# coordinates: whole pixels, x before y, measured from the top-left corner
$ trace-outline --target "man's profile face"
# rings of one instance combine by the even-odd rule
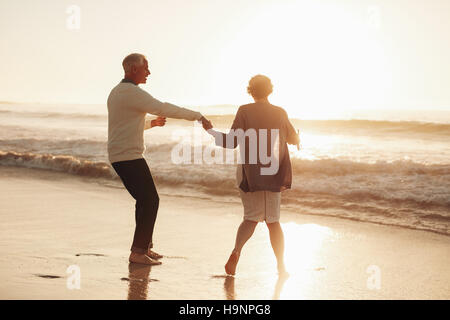
[[[136,84],[145,83],[146,83],[147,77],[151,74],[148,67],[148,61],[145,59],[143,64],[134,68],[136,70],[133,70],[135,74],[135,78]]]

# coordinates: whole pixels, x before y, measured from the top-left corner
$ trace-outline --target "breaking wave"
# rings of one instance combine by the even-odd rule
[[[317,208],[347,207],[351,209],[350,204],[370,203],[383,204],[387,207],[393,207],[411,210],[433,210],[450,212],[450,165],[428,165],[407,161],[399,161],[391,163],[384,162],[371,164],[331,159],[319,160],[311,160],[293,159],[294,182],[292,189],[286,192],[283,198],[286,203],[299,204]],[[174,165],[168,159],[152,160],[152,172],[158,184],[170,186],[184,186],[214,195],[236,195],[235,176],[235,167],[231,165]],[[89,160],[67,155],[41,154],[26,152],[0,151],[0,165],[4,165],[43,169],[64,172],[75,175],[109,179],[118,179],[109,162]],[[162,149],[169,149],[171,145],[162,145]]]
[[[301,212],[333,216],[360,221],[366,221],[431,231],[443,234],[450,235],[450,164],[433,164],[429,165],[408,161],[364,163],[334,159],[308,160],[293,158],[292,162],[294,175],[292,189],[283,193],[283,203]],[[173,143],[159,145],[154,155],[150,150],[146,154],[156,183],[161,187],[182,188],[195,192],[205,193],[211,196],[230,196],[235,198],[238,194],[235,179],[235,166],[222,164],[201,165],[189,164],[174,165],[170,160],[170,153]],[[87,141],[50,141],[28,140],[16,142],[20,144],[27,143],[30,148],[34,142],[40,150],[45,143],[57,143],[50,146],[60,152],[68,151],[69,155],[65,154],[6,151],[0,151],[0,165],[43,169],[115,182],[119,184],[120,180],[106,159],[102,160],[83,157],[83,153],[92,154],[89,150],[82,150]],[[90,148],[101,149],[98,154],[104,154],[105,143],[90,141]]]
[[[429,135],[450,136],[450,123],[427,122],[411,121],[394,121],[372,120],[360,120],[356,119],[348,120],[306,120],[292,119],[293,123],[302,130],[315,130],[340,133],[347,132],[371,132],[379,134],[400,134]],[[10,110],[0,110],[0,115],[22,118],[54,119],[69,120],[79,120],[84,121],[89,120],[98,121],[103,123],[107,123],[107,114],[72,113],[50,112],[30,112]],[[215,126],[229,127],[235,116],[233,115],[223,115],[219,116],[213,115],[209,117]]]

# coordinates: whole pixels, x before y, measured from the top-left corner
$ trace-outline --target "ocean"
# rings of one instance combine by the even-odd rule
[[[360,112],[330,119],[291,119],[294,126],[300,130],[302,148],[298,151],[294,145],[289,147],[294,175],[292,189],[283,193],[283,206],[301,214],[315,214],[430,231],[450,236],[450,111],[414,111]],[[121,183],[109,164],[107,158],[107,111],[105,105],[86,105],[28,104],[2,102],[0,106],[0,165],[33,168],[65,172],[71,175],[83,176],[111,187],[121,187]],[[219,149],[214,147],[213,138],[203,131],[199,125],[187,121],[168,119],[166,126],[153,128],[145,132],[146,150],[145,155],[158,187],[180,195],[222,198],[227,201],[239,201],[235,178],[236,163],[211,162],[212,156],[219,154]],[[225,106],[193,107],[209,117],[218,130],[227,131],[233,120],[236,107]],[[190,153],[188,163],[174,163],[174,157],[181,151]]]

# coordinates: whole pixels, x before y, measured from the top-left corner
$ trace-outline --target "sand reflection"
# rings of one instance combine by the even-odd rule
[[[129,283],[128,292],[128,300],[146,300],[148,293],[148,285],[150,281],[149,274],[150,276],[151,266],[142,264],[130,263],[129,266],[129,275],[128,279]]]
[[[235,292],[235,286],[234,281],[235,283],[235,277],[233,276],[226,276],[225,279],[224,284],[224,288],[227,301],[228,300],[234,300],[236,299]]]
[[[285,261],[287,270],[290,274],[276,277],[276,269],[272,269],[273,273],[257,268],[252,270],[257,272],[251,278],[252,286],[247,288],[249,291],[240,293],[246,299],[251,299],[256,298],[261,299],[307,299],[315,289],[314,274],[327,269],[327,266],[323,265],[323,243],[333,235],[332,229],[316,224],[299,224],[291,222],[282,224],[285,237]],[[224,288],[226,299],[231,300],[239,299],[239,292],[235,292],[235,281],[240,281],[232,276],[226,276],[224,283]],[[266,248],[259,251],[252,264],[262,266],[266,262],[274,259],[272,251]],[[248,279],[242,279],[242,285],[246,287]],[[273,296],[266,296],[268,290],[273,292]],[[247,272],[251,272],[247,268]]]
[[[279,276],[275,286],[273,298],[273,300],[279,300],[280,298],[281,293],[283,290],[284,285],[287,280],[288,280],[289,276],[288,274],[284,274],[286,275],[281,275]]]
[[[235,277],[233,276],[226,276],[225,279],[224,283],[224,287],[225,295],[227,300],[235,300],[237,299],[235,291]],[[278,300],[283,289],[284,284],[289,277],[289,275],[282,275],[280,276],[279,276],[275,285],[274,290],[273,298],[274,300]]]

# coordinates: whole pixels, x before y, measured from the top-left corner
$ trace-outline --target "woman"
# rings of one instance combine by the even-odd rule
[[[281,275],[286,273],[284,261],[284,236],[279,222],[280,214],[281,191],[291,188],[292,172],[287,143],[299,146],[299,137],[289,120],[286,112],[282,108],[269,104],[268,97],[272,92],[273,87],[270,79],[262,75],[256,75],[249,82],[247,91],[254,98],[254,103],[241,106],[236,115],[230,133],[226,134],[211,129],[207,131],[215,137],[216,145],[226,148],[234,148],[239,145],[242,158],[242,165],[238,165],[237,172],[237,181],[244,209],[244,218],[238,229],[234,248],[225,266],[226,274],[234,275],[241,251],[246,242],[252,235],[258,222],[265,221],[269,231],[271,244],[277,260],[278,271]],[[274,163],[267,163],[268,156]],[[252,136],[257,138],[252,140]]]

